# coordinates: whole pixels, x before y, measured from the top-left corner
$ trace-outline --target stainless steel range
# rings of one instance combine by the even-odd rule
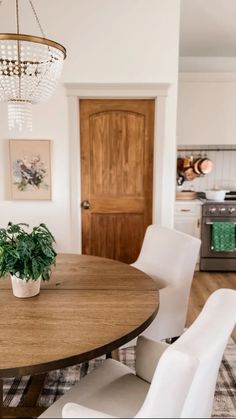
[[[232,272],[236,271],[236,251],[230,252],[216,252],[211,249],[211,235],[212,223],[218,221],[232,221],[236,224],[236,200],[234,200],[234,195],[236,198],[236,192],[230,194],[230,199],[228,194],[226,200],[221,202],[206,201],[202,206],[202,219],[201,236],[202,242],[200,260],[200,270],[205,271],[225,271]]]

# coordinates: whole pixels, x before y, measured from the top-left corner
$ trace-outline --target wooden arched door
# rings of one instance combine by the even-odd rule
[[[155,100],[80,100],[81,162],[82,228],[82,253],[106,257],[130,263],[135,261],[139,253],[146,228],[152,221],[153,160],[154,114]]]

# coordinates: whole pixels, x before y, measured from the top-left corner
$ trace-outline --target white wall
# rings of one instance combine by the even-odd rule
[[[58,249],[66,250],[70,248],[70,238],[68,234],[69,222],[69,206],[68,169],[69,165],[68,156],[67,104],[67,100],[64,93],[64,88],[59,86],[53,99],[44,104],[36,105],[33,109],[33,132],[20,133],[15,131],[9,132],[7,125],[7,108],[5,104],[1,104],[0,111],[0,209],[0,225],[5,226],[8,221],[19,222],[28,222],[31,226],[44,221],[53,232],[57,240]],[[48,139],[52,140],[52,201],[13,201],[9,199],[8,185],[9,181],[8,142],[10,138],[37,139]]]
[[[48,38],[52,38],[65,45],[68,53],[61,82],[90,83],[148,82],[153,83],[164,82],[172,84],[167,101],[165,143],[163,154],[163,167],[159,173],[165,181],[166,192],[162,204],[167,209],[163,214],[162,224],[171,225],[173,221],[173,208],[175,191],[176,121],[179,21],[179,0],[66,0],[37,0],[35,4],[40,20]],[[34,224],[40,221],[45,221],[56,237],[59,251],[73,251],[70,235],[71,227],[68,168],[70,163],[69,158],[68,109],[64,90],[61,84],[52,98],[47,103],[34,106],[32,133],[9,133],[7,127],[6,104],[0,104],[0,225],[4,226],[9,220]],[[11,201],[7,199],[5,183],[9,174],[6,168],[7,150],[7,141],[11,138],[52,139],[52,201],[46,202]],[[0,12],[0,23],[1,31],[13,31],[9,26],[10,2],[3,2]],[[25,5],[23,10],[21,28],[25,25],[29,32],[35,32],[35,26],[31,12]]]
[[[186,145],[191,144],[204,144],[208,145],[219,144],[236,144],[236,121],[235,114],[236,92],[236,73],[224,72],[222,73],[180,73],[178,101],[177,138],[177,143]]]

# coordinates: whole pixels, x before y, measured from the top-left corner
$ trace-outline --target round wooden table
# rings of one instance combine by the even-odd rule
[[[58,255],[56,265],[53,269],[50,281],[41,283],[41,291],[39,295],[31,298],[21,299],[14,297],[11,290],[10,280],[4,278],[0,282],[0,305],[1,309],[0,324],[0,377],[19,376],[44,372],[55,369],[86,361],[111,351],[139,335],[153,321],[158,309],[158,292],[154,281],[144,273],[126,264],[113,260],[91,256],[66,254]]]
[[[140,334],[153,320],[158,310],[159,300],[157,286],[151,278],[142,272],[126,264],[114,260],[91,256],[71,254],[57,255],[56,267],[53,267],[50,282],[41,282],[41,290],[39,295],[31,298],[21,299],[13,296],[9,278],[0,280],[0,305],[1,309],[0,324],[0,379],[6,377],[41,374],[51,370],[61,368],[86,361],[112,351]]]

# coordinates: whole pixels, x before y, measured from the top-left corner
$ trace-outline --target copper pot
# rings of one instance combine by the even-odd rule
[[[193,166],[194,173],[198,175],[203,175],[207,174],[211,172],[213,167],[213,163],[209,158],[203,157],[205,158],[199,158],[194,161]]]
[[[193,165],[193,169],[195,174],[200,175],[201,173],[200,169],[199,168],[199,163],[200,163],[202,159],[200,158],[198,158],[198,159],[194,161]]]
[[[184,175],[184,179],[188,181],[192,181],[193,180],[197,177],[196,173],[194,173],[193,167],[189,167],[185,169],[183,175]]]
[[[192,167],[193,161],[193,156],[187,156],[189,157],[184,157],[183,160],[183,169],[188,169],[186,168]]]
[[[177,160],[177,172],[180,173],[183,171],[183,165],[184,159],[180,157],[178,157]]]
[[[200,169],[201,174],[209,174],[212,170],[213,166],[213,162],[208,158],[202,158],[198,165],[199,171]]]

